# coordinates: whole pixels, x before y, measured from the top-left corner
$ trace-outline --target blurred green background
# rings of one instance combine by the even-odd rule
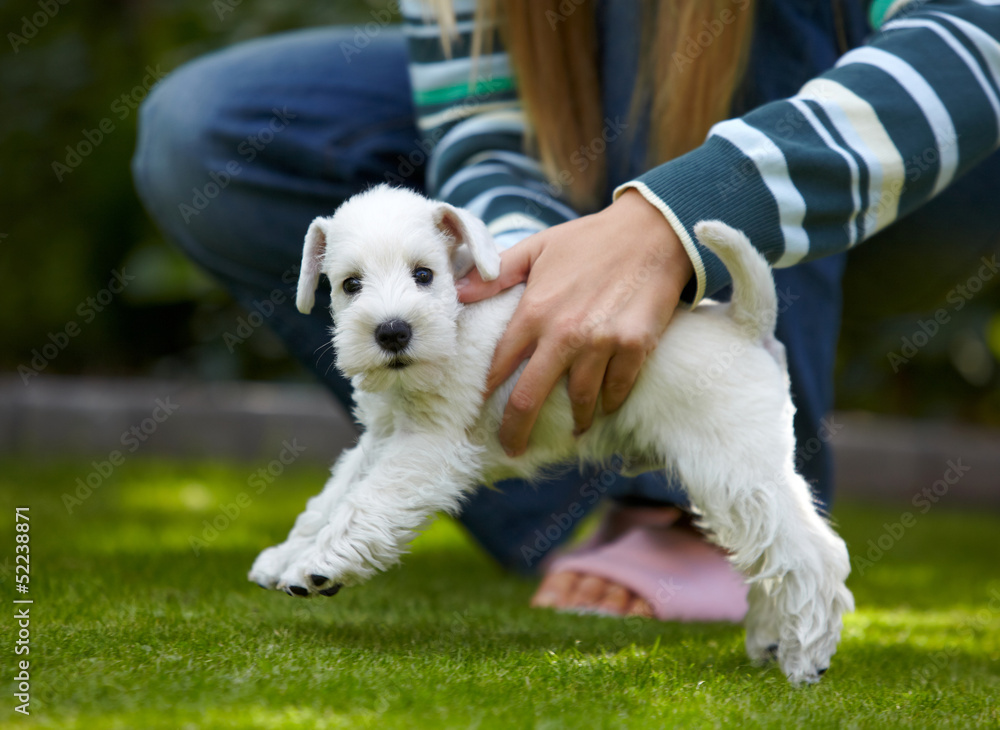
[[[163,240],[141,209],[132,187],[128,164],[135,141],[135,102],[147,92],[140,86],[149,66],[167,71],[205,52],[255,36],[293,28],[335,23],[364,23],[385,1],[231,0],[140,0],[94,3],[79,0],[0,3],[0,27],[4,34],[0,64],[0,168],[3,182],[0,219],[0,372],[14,373],[48,343],[66,343],[46,365],[44,373],[171,377],[277,379],[307,378],[270,333],[256,336],[230,354],[221,337],[242,312],[232,299]],[[910,276],[925,279],[935,274],[915,261],[913,271],[898,270],[894,281],[873,281],[871,262],[882,254],[865,251],[846,282],[848,307],[838,362],[838,406],[913,416],[934,416],[1000,425],[1000,287],[988,286],[958,312],[946,300],[949,290],[976,272],[973,258],[966,272],[897,307],[869,307],[874,287],[906,286]],[[920,329],[919,322],[944,305],[951,320],[895,373],[887,356]],[[137,278],[99,314],[85,301],[107,285],[110,271],[124,269]],[[75,166],[67,164],[68,150],[89,137],[96,141]],[[73,337],[61,336],[70,321],[81,329]],[[98,134],[101,119],[109,119],[114,128]]]

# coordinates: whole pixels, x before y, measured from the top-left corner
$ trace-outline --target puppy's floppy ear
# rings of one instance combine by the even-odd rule
[[[451,243],[451,255],[455,279],[465,276],[474,264],[485,282],[496,279],[500,272],[500,257],[492,237],[485,225],[478,217],[467,211],[445,203],[438,203],[433,215],[434,224]]]
[[[297,309],[304,314],[310,313],[313,307],[315,299],[315,294],[326,250],[326,232],[324,226],[325,218],[317,217],[310,225],[307,231],[304,243],[303,254],[297,290],[296,303]]]

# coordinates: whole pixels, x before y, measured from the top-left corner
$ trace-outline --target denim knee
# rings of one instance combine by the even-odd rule
[[[163,230],[196,261],[223,278],[260,287],[299,263],[303,235],[313,217],[330,214],[343,200],[371,183],[381,181],[396,156],[409,154],[417,136],[406,64],[405,39],[401,32],[387,28],[358,58],[345,59],[338,48],[351,29],[321,27],[253,40],[206,56],[181,67],[155,87],[140,110],[138,144],[132,167],[140,197]],[[410,182],[419,187],[419,174]]]
[[[185,206],[207,206],[208,198],[196,199],[196,191],[211,195],[232,178],[231,172],[226,171],[226,145],[216,131],[227,87],[213,83],[214,56],[186,64],[162,80],[150,93],[139,109],[136,149],[132,161],[132,172],[137,191],[147,210],[167,235],[199,263],[213,270],[226,267],[214,259],[220,252],[211,250],[216,237],[191,230],[191,216],[185,216]]]
[[[132,162],[133,174],[143,199],[174,208],[180,196],[176,185],[194,178],[200,179],[210,166],[213,120],[217,115],[228,89],[225,84],[214,84],[213,67],[218,63],[216,54],[188,63],[169,74],[153,88],[139,109],[136,148]]]

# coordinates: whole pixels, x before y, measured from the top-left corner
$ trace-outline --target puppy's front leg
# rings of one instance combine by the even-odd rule
[[[330,477],[321,493],[309,499],[305,509],[298,517],[285,542],[262,551],[255,561],[248,575],[248,579],[266,588],[275,588],[281,575],[295,556],[307,550],[315,542],[318,531],[327,523],[332,506],[339,502],[373,465],[377,456],[379,440],[366,431],[355,447],[343,452],[335,464]]]
[[[325,523],[307,549],[294,557],[279,578],[277,588],[299,595],[335,592],[340,586],[357,584],[397,563],[408,544],[437,511],[456,512],[464,493],[479,482],[481,450],[469,444],[462,434],[420,433],[396,433],[380,444],[379,458],[357,484],[332,504]]]

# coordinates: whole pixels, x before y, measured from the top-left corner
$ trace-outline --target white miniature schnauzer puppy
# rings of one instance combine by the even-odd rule
[[[620,454],[627,464],[670,471],[686,486],[702,526],[750,582],[746,649],[757,663],[776,658],[792,683],[819,681],[837,647],[844,612],[853,610],[853,598],[844,583],[850,568],[846,545],[816,512],[806,483],[794,470],[793,410],[782,346],[773,337],[777,306],[769,265],[742,234],[718,222],[700,222],[695,233],[727,266],[734,284],[730,303],[705,302],[691,311],[678,310],[654,352],[648,357],[627,401],[615,413],[597,415],[590,430],[576,437],[567,389],[556,387],[543,408],[525,454],[511,458],[502,450],[496,431],[517,373],[483,403],[486,378],[494,351],[524,290],[520,285],[476,304],[460,305],[454,282],[474,264],[487,281],[499,276],[500,257],[484,224],[468,212],[402,189],[379,186],[349,199],[332,217],[316,218],[307,231],[297,297],[299,311],[310,313],[321,272],[331,281],[336,363],[355,388],[356,416],[365,429],[357,445],[340,456],[322,493],[310,499],[284,543],[262,551],[248,575],[251,581],[298,596],[331,595],[397,563],[408,544],[439,510],[455,514],[468,491],[509,477],[538,478],[545,469],[572,461],[603,463]]]

